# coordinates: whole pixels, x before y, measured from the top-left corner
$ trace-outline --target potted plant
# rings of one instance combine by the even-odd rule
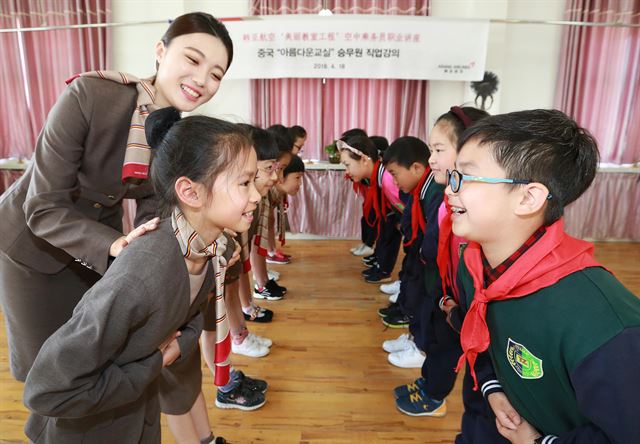
[[[335,140],[330,144],[325,146],[324,149],[328,154],[330,163],[336,164],[340,163],[340,154],[337,148],[336,144],[336,140]]]

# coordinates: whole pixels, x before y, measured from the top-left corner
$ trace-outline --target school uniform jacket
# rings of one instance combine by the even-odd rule
[[[164,220],[156,230],[137,239],[124,249],[105,274],[84,296],[76,307],[72,318],[52,335],[43,345],[26,380],[24,395],[24,403],[32,412],[25,429],[27,436],[35,443],[160,443],[158,389],[171,382],[171,368],[178,368],[178,375],[195,362],[199,368],[198,340],[202,327],[202,313],[211,289],[206,283],[214,283],[212,266],[208,264],[204,283],[194,302],[190,305],[190,286],[187,268],[169,220]],[[177,330],[182,332],[179,341],[181,357],[169,367],[162,369],[162,353],[157,349],[166,337]],[[168,372],[169,378],[161,377],[161,372]],[[192,381],[180,381],[190,386]]]
[[[415,300],[420,300],[419,308],[413,307],[417,312],[409,315],[416,318],[419,326],[411,326],[412,333],[416,339],[416,343],[421,349],[426,350],[433,336],[431,318],[437,306],[437,302],[442,295],[440,279],[436,261],[439,230],[437,219],[438,209],[444,198],[444,187],[434,181],[433,173],[430,173],[425,181],[419,194],[422,213],[425,221],[425,232],[419,231],[411,245],[404,247],[405,255],[402,268],[403,272],[401,287],[402,296],[398,297],[403,310],[411,311],[411,306],[416,304]],[[401,229],[405,242],[412,238],[412,216],[413,195],[410,194],[403,212],[401,220]]]
[[[631,293],[609,272],[599,267],[591,267],[568,275],[556,283],[524,297],[488,303],[486,320],[490,333],[491,342],[488,351],[497,378],[514,408],[545,436],[545,444],[588,443],[613,443],[624,444],[640,442],[640,424],[637,413],[637,404],[640,397],[640,301]],[[458,275],[462,297],[460,302],[470,306],[474,293],[473,282],[465,264],[461,260]],[[479,364],[483,374],[488,374],[487,365]],[[478,383],[484,388],[492,383],[483,383],[478,373]]]
[[[42,273],[55,274],[74,260],[103,275],[107,268],[110,246],[122,233],[122,199],[127,198],[137,200],[136,225],[154,216],[158,205],[148,180],[138,185],[122,184],[121,174],[131,118],[137,98],[135,85],[124,85],[96,78],[79,77],[67,86],[50,112],[45,125],[38,138],[34,156],[23,176],[0,197],[0,231],[0,250],[16,261]]]

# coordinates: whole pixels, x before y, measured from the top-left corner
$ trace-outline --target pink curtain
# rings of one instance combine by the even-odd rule
[[[409,80],[327,79],[325,83],[320,79],[268,79],[251,81],[253,98],[252,118],[255,124],[263,126],[279,123],[289,126],[297,124],[306,128],[309,133],[305,147],[305,158],[328,159],[323,147],[331,142],[347,129],[357,127],[365,129],[369,134],[385,136],[391,141],[402,135],[413,135],[426,140],[428,124],[428,90],[426,81]],[[381,14],[428,15],[429,0],[388,0],[384,1],[364,0],[327,0],[324,5],[334,13],[363,14]],[[307,0],[253,0],[251,13],[255,15],[284,14],[316,14],[323,8],[323,2]]]
[[[592,185],[578,200],[567,207],[565,213],[565,227],[568,233],[576,237],[604,241],[609,240],[640,241],[640,185],[640,173],[624,172],[598,172]]]
[[[9,156],[30,157],[33,151],[36,139],[48,112],[65,85],[64,80],[76,73],[98,69],[106,69],[110,64],[107,48],[110,34],[106,27],[86,29],[70,29],[6,33],[0,34],[0,55],[2,62],[0,70],[0,110],[2,117],[0,124],[0,158]],[[105,23],[109,21],[109,0],[43,0],[37,1],[3,0],[0,7],[0,28],[19,28],[64,26],[93,23]]]
[[[349,182],[345,182],[345,170],[312,170],[308,169],[303,177],[302,190],[295,196],[289,197],[290,206],[287,215],[291,232],[296,233],[305,233],[334,238],[360,238],[360,221],[362,198],[354,193]]]
[[[602,162],[621,164],[640,162],[640,74],[640,28],[566,26],[564,32],[555,106],[573,117],[583,126],[589,129],[599,142]],[[640,0],[568,0],[565,19],[575,21],[602,22],[619,22],[627,24],[640,24]]]

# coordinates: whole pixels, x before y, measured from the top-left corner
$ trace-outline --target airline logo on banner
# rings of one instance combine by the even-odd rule
[[[223,19],[234,42],[234,60],[225,78],[245,79],[252,78],[376,78],[475,81],[484,78],[489,26],[488,20],[455,20],[426,17],[368,15],[337,15],[326,17],[316,15],[249,16],[241,19]]]

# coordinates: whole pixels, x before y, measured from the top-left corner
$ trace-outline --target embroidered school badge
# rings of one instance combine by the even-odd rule
[[[530,352],[525,346],[516,342],[509,338],[508,340],[506,354],[510,365],[519,376],[524,379],[540,379],[543,375],[543,361]]]

